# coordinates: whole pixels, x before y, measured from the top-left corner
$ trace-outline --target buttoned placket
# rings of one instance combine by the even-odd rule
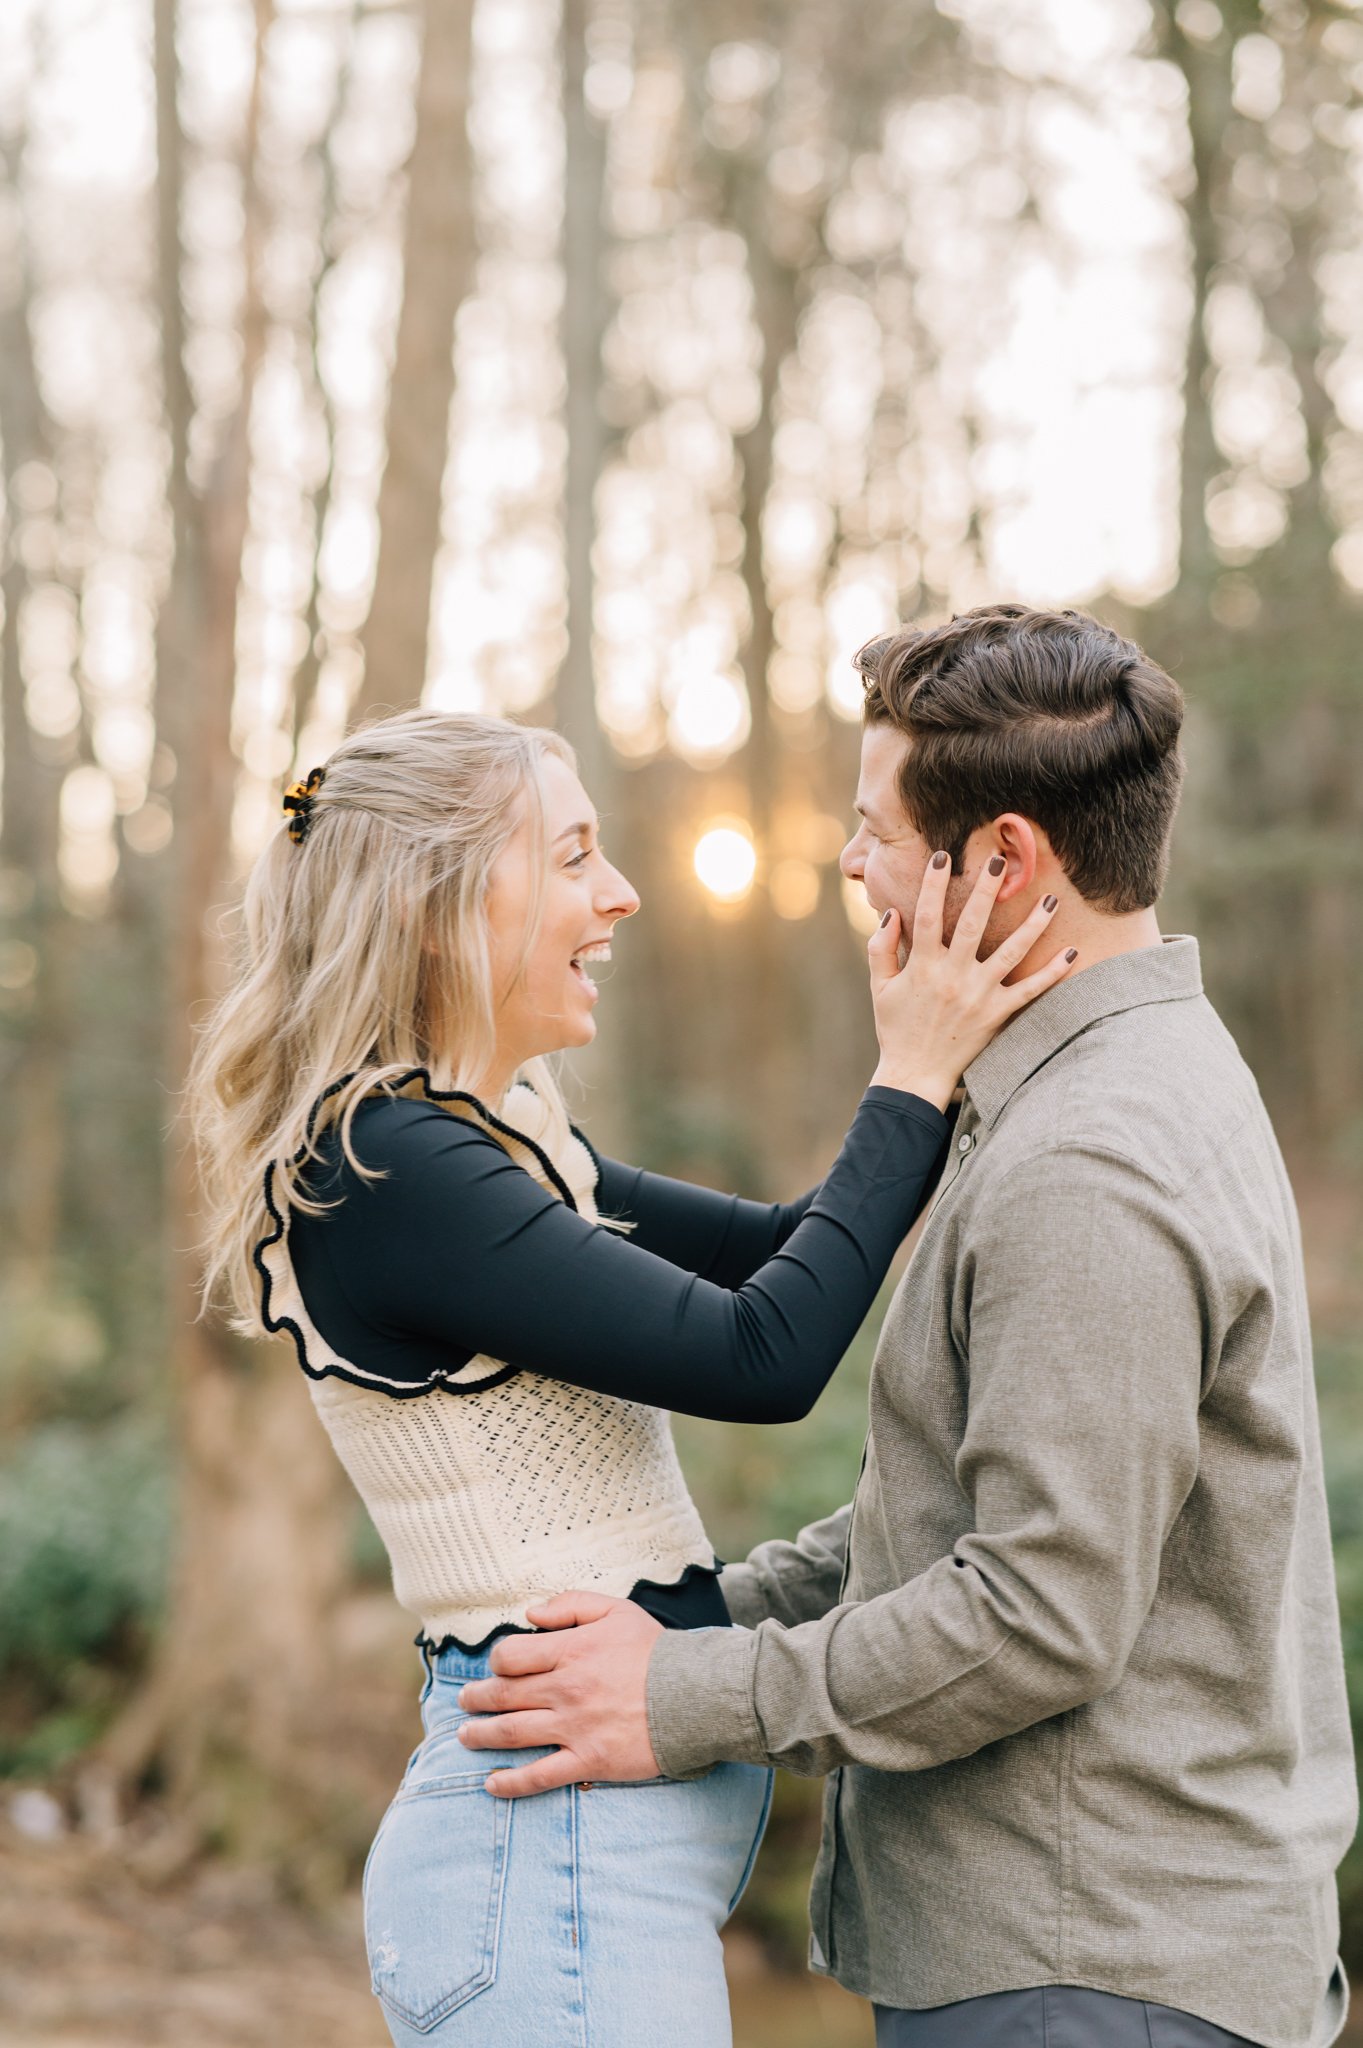
[[[979,1115],[967,1092],[960,1105],[947,1160],[924,1219],[925,1223],[960,1175],[961,1170],[977,1148],[983,1131]],[[840,1844],[839,1833],[843,1770],[840,1766],[829,1775],[836,1781],[831,1787],[830,1844],[828,1860],[825,1923],[827,1955],[817,1929],[811,1930],[811,1942],[819,1968],[834,1968],[835,1940],[833,1925],[833,1909]],[[869,1432],[864,1445],[853,1497],[838,1598],[840,1604],[844,1600],[851,1571],[856,1505],[869,1449]]]
[[[932,1199],[927,1215],[931,1216],[945,1195],[955,1184],[961,1172],[978,1147],[983,1135],[983,1128],[978,1110],[967,1093],[961,1104],[954,1129],[947,1160]]]

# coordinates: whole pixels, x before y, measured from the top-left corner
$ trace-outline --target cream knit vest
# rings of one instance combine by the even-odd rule
[[[583,1588],[625,1597],[639,1579],[672,1584],[691,1566],[711,1567],[715,1559],[679,1465],[666,1412],[577,1388],[482,1356],[416,1387],[384,1379],[329,1348],[306,1314],[287,1250],[290,1209],[280,1208],[266,1182],[273,1232],[257,1248],[266,1327],[289,1330],[323,1422],[387,1549],[397,1597],[433,1643],[450,1636],[473,1648],[504,1624],[525,1627],[527,1606],[560,1591]],[[445,1108],[488,1128],[536,1182],[595,1222],[596,1164],[576,1136],[547,1149],[548,1113],[530,1087],[516,1085],[496,1119],[470,1098],[443,1098]],[[398,1092],[442,1099],[418,1073]],[[450,1245],[450,1285],[458,1286],[458,1245]]]

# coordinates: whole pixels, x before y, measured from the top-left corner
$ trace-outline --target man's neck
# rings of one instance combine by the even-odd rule
[[[1105,959],[1161,945],[1162,937],[1154,907],[1120,915],[1108,915],[1091,908],[1081,899],[1070,899],[1063,902],[1043,937],[1007,979],[1010,983],[1022,980],[1052,959],[1056,953],[1072,947],[1079,953],[1072,972],[1077,974]]]

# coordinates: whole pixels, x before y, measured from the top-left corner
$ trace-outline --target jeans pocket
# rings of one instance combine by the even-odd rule
[[[485,1770],[422,1781],[398,1792],[380,1826],[366,1867],[364,1891],[365,1936],[374,1994],[395,2018],[424,2034],[495,1981],[513,1804],[485,1791]]]

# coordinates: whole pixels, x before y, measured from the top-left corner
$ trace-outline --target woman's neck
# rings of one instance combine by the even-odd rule
[[[471,1092],[489,1108],[496,1109],[504,1099],[514,1082],[519,1071],[519,1063],[509,1064],[505,1059],[499,1058],[494,1060],[479,1078],[471,1087]]]

